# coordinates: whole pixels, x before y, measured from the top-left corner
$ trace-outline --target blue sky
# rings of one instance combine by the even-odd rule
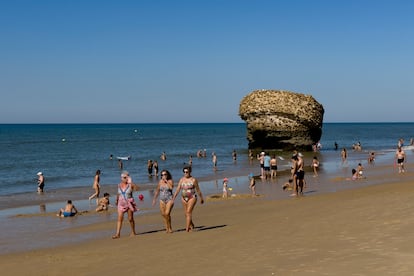
[[[238,115],[239,104],[243,97],[257,89],[282,89],[311,95],[325,107],[324,122],[412,122],[414,117],[414,1],[370,1],[366,0],[326,1],[295,0],[275,1],[246,0],[172,1],[142,0],[138,1],[69,1],[17,0],[0,2],[0,123],[142,123],[197,122],[243,122]]]

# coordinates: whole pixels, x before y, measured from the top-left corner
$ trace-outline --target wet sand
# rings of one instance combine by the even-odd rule
[[[227,201],[212,197],[203,205],[197,204],[194,212],[195,232],[189,233],[184,231],[184,216],[181,204],[177,201],[172,213],[174,233],[166,235],[159,212],[143,212],[136,215],[138,236],[129,237],[129,226],[125,220],[121,239],[111,240],[110,235],[115,229],[116,221],[112,218],[107,221],[84,225],[78,225],[62,230],[61,235],[67,237],[78,235],[92,236],[96,233],[107,233],[107,236],[55,247],[1,255],[0,264],[6,275],[24,274],[29,275],[105,274],[154,275],[177,275],[185,273],[193,275],[402,275],[411,275],[414,268],[414,218],[411,214],[414,207],[414,167],[409,163],[405,174],[394,173],[392,166],[375,166],[366,170],[367,180],[349,181],[342,175],[336,176],[328,175],[318,178],[306,177],[310,185],[302,198],[289,198],[289,193],[281,191],[282,180],[275,183],[258,183],[258,189],[261,196],[253,198],[242,192]],[[325,192],[309,192],[322,190],[325,184]]]

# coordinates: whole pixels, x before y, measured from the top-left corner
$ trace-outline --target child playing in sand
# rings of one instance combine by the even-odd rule
[[[223,180],[223,191],[222,198],[223,198],[227,199],[228,197],[228,180],[229,179],[225,178]]]
[[[352,177],[350,178],[346,178],[346,180],[350,180],[354,181],[359,179],[359,174],[357,170],[356,169],[352,169],[351,174],[352,172]]]
[[[255,189],[255,181],[254,177],[252,173],[250,173],[249,176],[249,180],[250,180],[249,184],[249,188],[250,188],[252,192],[252,196],[256,196],[257,195]]]
[[[65,208],[61,208],[57,216],[62,217],[69,217],[74,216],[79,212],[73,204],[71,200],[68,200],[66,205]]]
[[[288,182],[285,183],[282,187],[282,189],[285,191],[286,190],[290,191],[293,190],[293,179],[289,179]]]
[[[99,200],[98,207],[96,208],[96,212],[98,212],[108,210],[109,205],[110,207],[109,195],[110,197],[109,193],[104,193],[104,197],[100,199]]]

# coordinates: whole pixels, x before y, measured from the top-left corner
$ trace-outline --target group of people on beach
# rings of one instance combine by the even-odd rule
[[[173,208],[176,197],[180,194],[186,220],[185,230],[189,232],[194,229],[194,225],[192,217],[192,213],[197,201],[197,194],[200,198],[201,204],[203,204],[204,200],[196,178],[191,175],[192,169],[191,164],[186,164],[183,170],[184,176],[180,178],[177,186],[175,189],[173,178],[171,174],[168,170],[162,170],[160,174],[161,177],[154,192],[154,196],[151,204],[155,206],[159,197],[159,206],[165,227],[167,233],[172,233],[171,212]],[[127,213],[131,229],[131,235],[136,235],[135,227],[134,214],[138,209],[133,196],[133,192],[139,190],[138,184],[133,183],[128,171],[121,171],[121,181],[118,186],[115,204],[118,212],[116,233],[111,237],[115,239],[120,237],[124,214]],[[289,181],[282,186],[283,190],[293,190],[292,196],[301,196],[306,187],[305,172],[305,163],[302,153],[294,151],[291,160],[291,171]],[[277,177],[277,160],[275,154],[271,157],[263,151],[257,157],[260,164],[260,179],[272,179]],[[100,191],[100,170],[96,170],[93,186],[94,192],[89,198],[89,202],[96,197],[97,212],[107,210],[111,206],[109,200],[109,194],[105,192],[103,197],[99,199]],[[404,163],[406,159],[405,153],[399,140],[399,144],[395,156],[396,164],[398,164],[399,173],[405,172]],[[78,211],[70,199],[68,200],[66,206],[59,211],[58,216],[65,217],[77,215]],[[364,178],[364,168],[360,162],[355,169],[352,169],[352,177],[348,180],[356,180]],[[320,164],[316,155],[312,159],[311,166],[314,177],[318,176],[318,172]],[[248,175],[249,181],[249,187],[253,195],[256,195],[256,182],[253,173]],[[44,183],[44,178],[43,173],[38,172],[38,191],[43,193]],[[228,178],[223,178],[223,191],[222,198],[228,198]],[[348,154],[345,147],[341,151],[341,160],[344,165],[347,161]],[[373,162],[375,158],[375,152],[369,152],[368,163]],[[234,161],[237,159],[237,154],[233,150],[232,157]],[[249,150],[249,159],[253,152]],[[163,151],[164,161],[167,155]],[[214,162],[214,154],[212,154]]]
[[[267,153],[263,151],[258,155],[257,156],[257,160],[259,161],[260,167],[260,175],[262,179],[275,179],[277,176],[277,162],[276,155],[271,156]],[[250,151],[249,154],[250,156]]]
[[[160,211],[165,225],[166,233],[172,233],[171,212],[174,205],[175,198],[181,193],[181,201],[183,206],[186,219],[186,231],[189,232],[194,229],[194,224],[192,218],[192,213],[197,201],[197,194],[200,198],[200,203],[203,204],[204,200],[196,178],[191,175],[191,166],[186,165],[183,169],[184,176],[179,180],[178,185],[174,193],[173,194],[174,182],[171,173],[167,170],[161,170],[161,178],[156,188],[152,204],[156,205],[156,200],[159,196],[159,201]],[[116,239],[120,237],[124,214],[127,213],[131,229],[131,236],[136,236],[134,214],[137,210],[133,195],[133,191],[137,191],[139,188],[132,180],[128,172],[124,170],[121,174],[121,182],[118,186],[118,190],[115,204],[116,204],[118,211],[116,234],[111,238]]]
[[[159,205],[161,214],[165,225],[166,233],[172,233],[171,213],[176,197],[180,194],[186,220],[186,231],[189,232],[195,228],[192,216],[193,210],[200,196],[200,203],[204,204],[204,199],[199,186],[197,179],[191,175],[192,170],[191,166],[187,165],[182,170],[184,175],[179,181],[174,193],[174,182],[171,173],[167,170],[161,170],[161,178],[157,185],[152,203],[153,207],[156,203],[157,198],[159,198]],[[117,219],[116,232],[111,238],[116,239],[121,236],[121,231],[125,212],[127,215],[131,230],[131,236],[137,235],[135,228],[134,214],[138,209],[132,192],[139,190],[139,186],[133,182],[131,177],[127,171],[121,171],[121,182],[118,184],[115,204],[118,214]],[[79,212],[71,200],[68,200],[65,207],[61,209],[57,215],[61,217],[69,217],[74,216]],[[110,205],[108,193],[104,193],[104,197],[97,201],[98,206],[96,209],[97,212],[107,210]],[[95,193],[89,197],[89,200],[99,197],[99,179],[100,171],[98,170],[95,177],[94,186],[98,188]]]

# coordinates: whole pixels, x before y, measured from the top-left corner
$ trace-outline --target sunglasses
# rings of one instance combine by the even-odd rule
[[[185,170],[182,172],[186,173],[189,173],[189,170]]]
[[[167,176],[167,174],[165,173],[160,174],[163,176]]]

